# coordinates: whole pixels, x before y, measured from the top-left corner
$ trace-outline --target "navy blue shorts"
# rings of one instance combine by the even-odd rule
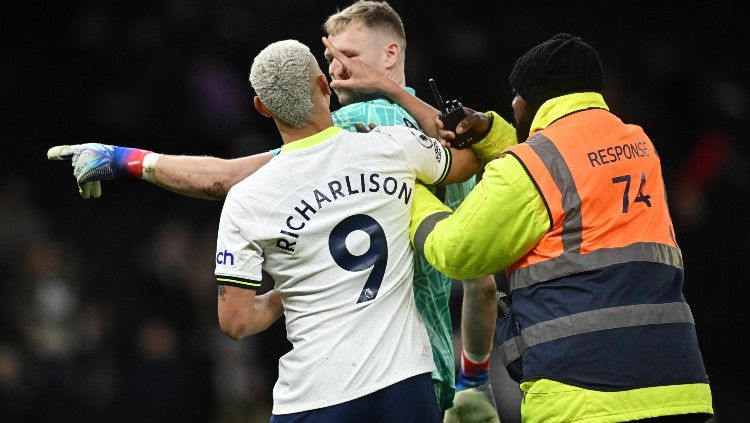
[[[434,423],[442,422],[442,414],[439,407],[430,374],[424,373],[404,380],[362,397],[339,404],[327,407],[295,413],[279,415],[272,415],[270,423],[335,423],[339,422],[366,423],[372,422]]]

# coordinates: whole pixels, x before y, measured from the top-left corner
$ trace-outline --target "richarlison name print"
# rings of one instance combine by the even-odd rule
[[[413,182],[400,181],[391,176],[383,177],[378,173],[362,173],[355,175],[347,175],[342,178],[335,179],[319,186],[300,199],[297,206],[293,207],[279,231],[281,236],[276,242],[276,247],[290,253],[294,253],[300,233],[314,216],[329,203],[348,196],[359,195],[384,195],[395,196],[403,201],[404,205],[408,206],[413,192]]]

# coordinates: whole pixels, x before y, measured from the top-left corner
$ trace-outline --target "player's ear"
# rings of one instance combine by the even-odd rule
[[[385,50],[385,68],[389,70],[396,66],[400,58],[401,54],[401,49],[398,43],[394,42],[390,42],[392,43],[387,44]]]
[[[315,77],[315,81],[323,94],[329,96],[332,94],[329,83],[326,76],[325,75],[321,73]]]
[[[255,109],[262,115],[266,117],[271,117],[271,113],[265,105],[258,96],[255,96],[253,100],[253,104]]]

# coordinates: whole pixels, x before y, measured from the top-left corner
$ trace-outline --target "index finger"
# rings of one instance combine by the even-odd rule
[[[348,63],[349,58],[340,51],[329,41],[327,37],[322,37],[322,41],[325,46],[329,51],[333,57],[343,63]]]
[[[73,149],[68,145],[59,145],[50,148],[47,153],[47,158],[50,160],[65,160],[70,158],[73,154]]]
[[[466,117],[460,121],[456,128],[455,133],[457,134],[461,134],[465,132],[466,132],[466,130],[472,126],[474,122],[477,118],[475,114],[471,114]]]
[[[455,139],[455,134],[454,132],[438,128],[436,131],[437,133],[438,139],[445,140],[449,141]]]

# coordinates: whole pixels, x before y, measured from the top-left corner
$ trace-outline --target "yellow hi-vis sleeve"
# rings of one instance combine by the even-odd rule
[[[473,145],[472,148],[480,159],[487,163],[497,158],[507,148],[517,144],[516,130],[513,126],[492,110],[485,113],[489,115],[493,118],[491,129],[485,137]]]
[[[507,155],[487,163],[482,179],[453,213],[423,186],[418,185],[415,190],[410,227],[410,236],[415,249],[424,255],[437,270],[454,279],[474,279],[501,271],[516,261],[533,248],[550,228],[550,222],[546,208],[533,183],[522,166],[515,157]]]

